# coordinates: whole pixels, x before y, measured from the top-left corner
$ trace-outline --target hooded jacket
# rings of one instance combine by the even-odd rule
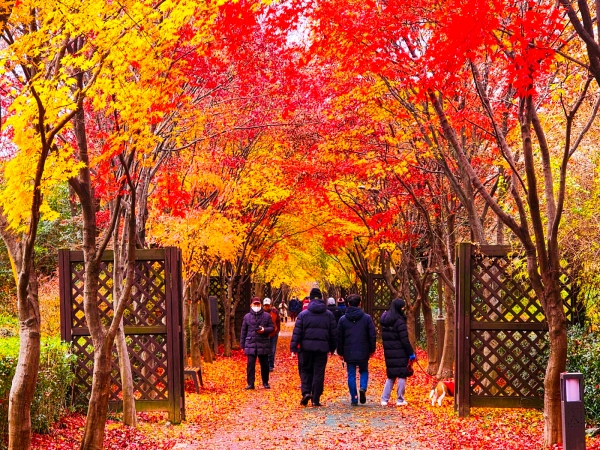
[[[333,352],[336,348],[337,336],[337,332],[335,318],[331,312],[327,310],[326,306],[322,299],[314,299],[310,303],[307,309],[303,311],[298,315],[293,332],[290,348],[292,352],[305,351]]]
[[[270,314],[265,311],[261,308],[259,312],[251,311],[244,316],[240,337],[240,344],[246,355],[254,354],[259,355],[269,355],[271,352],[271,346],[269,336],[274,330],[274,325]],[[264,331],[262,334],[256,333],[260,326],[264,326]]]
[[[361,308],[353,306],[347,306],[345,314],[341,318],[338,324],[338,340],[337,351],[338,355],[343,356],[346,362],[357,363],[369,360],[371,354],[375,352],[376,348],[376,330],[371,316],[365,313]]]
[[[339,307],[336,305],[329,305],[328,304],[327,309],[333,313],[336,321],[336,328],[339,321],[339,320],[343,314]]]
[[[387,377],[391,379],[396,378],[406,378],[408,374],[407,368],[410,355],[414,354],[414,350],[409,341],[407,328],[405,320],[401,317],[396,320],[393,318],[388,318],[388,311],[383,313],[380,321],[382,328],[382,336]]]

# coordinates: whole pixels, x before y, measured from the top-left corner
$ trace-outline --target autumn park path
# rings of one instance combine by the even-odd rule
[[[378,449],[393,450],[406,449],[451,450],[541,450],[543,424],[541,412],[533,410],[473,409],[471,418],[458,418],[454,412],[451,400],[446,400],[442,407],[431,407],[427,399],[432,380],[419,369],[408,381],[406,397],[409,406],[396,407],[394,393],[388,407],[380,406],[380,396],[386,377],[381,346],[370,361],[370,377],[366,405],[350,407],[345,372],[339,357],[330,358],[326,372],[325,391],[322,398],[323,407],[302,407],[299,403],[301,397],[296,359],[290,357],[289,345],[293,322],[282,326],[276,358],[275,371],[271,373],[271,390],[265,390],[259,383],[255,391],[244,391],[246,359],[241,351],[235,351],[230,358],[219,356],[214,364],[204,364],[204,388],[196,395],[190,380],[186,382],[186,419],[181,425],[170,425],[166,413],[139,413],[138,429],[123,426],[118,415],[111,415],[106,427],[104,448],[108,450],[124,449],[137,450],[219,450],[223,449],[258,450]],[[76,450],[83,434],[85,416],[74,413],[56,424],[47,435],[34,435],[32,449],[37,450]],[[600,450],[600,440],[588,446],[588,450]],[[421,366],[425,367],[425,355],[419,352]]]
[[[370,364],[370,378],[366,405],[350,406],[346,383],[346,374],[339,357],[330,358],[327,368],[324,394],[322,398],[323,407],[303,407],[299,404],[300,392],[296,360],[290,357],[289,344],[293,323],[283,324],[278,346],[275,371],[271,373],[271,390],[265,390],[258,383],[256,391],[245,391],[245,357],[238,353],[232,358],[219,358],[215,364],[205,366],[205,391],[187,396],[187,422],[172,429],[181,431],[172,449],[181,450],[224,449],[349,449],[361,448],[410,449],[513,449],[541,448],[542,417],[538,411],[477,410],[471,419],[458,419],[453,412],[450,400],[440,408],[430,407],[427,397],[431,382],[424,373],[418,372],[409,380],[406,396],[409,406],[396,408],[394,393],[388,407],[380,406],[380,397],[385,378],[382,350],[378,349]]]

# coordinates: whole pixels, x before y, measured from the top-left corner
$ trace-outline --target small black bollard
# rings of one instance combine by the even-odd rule
[[[560,373],[561,404],[562,436],[564,450],[585,450],[585,420],[583,375],[580,373]]]

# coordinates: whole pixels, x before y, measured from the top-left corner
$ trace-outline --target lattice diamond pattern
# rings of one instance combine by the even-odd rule
[[[471,364],[470,368],[471,388],[471,394],[482,396],[509,397],[538,397],[542,396],[546,361],[545,356],[549,351],[549,345],[545,331],[489,330],[472,330],[471,335]]]
[[[388,309],[391,302],[391,292],[386,283],[384,279],[374,278],[373,283],[374,301],[373,308],[383,308]]]
[[[135,397],[139,400],[168,400],[167,341],[166,334],[126,335],[133,375]],[[124,325],[147,326],[166,325],[166,304],[165,261],[137,261],[132,301],[124,316]],[[74,401],[78,404],[87,404],[91,390],[93,374],[93,348],[91,336],[73,336],[73,352],[79,357],[75,370],[75,378]],[[84,314],[83,303],[84,269],[82,262],[71,262],[71,273],[72,328],[87,328]],[[113,295],[112,262],[102,262],[100,268],[100,278],[98,294],[98,304],[102,320],[106,326],[113,316],[112,301]],[[111,374],[110,401],[117,401],[121,399],[121,387],[117,353],[114,347]]]
[[[516,279],[510,271],[511,262],[508,257],[478,256],[472,257],[471,304],[471,314],[473,320],[483,322],[499,322],[518,323],[533,322],[542,323],[545,319],[542,309],[527,279]]]

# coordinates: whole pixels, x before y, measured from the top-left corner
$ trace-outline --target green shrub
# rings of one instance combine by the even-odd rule
[[[32,415],[32,430],[40,433],[47,432],[50,428],[65,412],[67,408],[67,397],[70,392],[73,375],[72,365],[75,357],[70,354],[68,345],[61,343],[58,338],[43,339],[42,343],[39,372],[31,411]],[[0,339],[0,448],[2,448],[7,439],[8,429],[8,401],[12,380],[17,364],[19,348],[19,337]]]
[[[579,372],[583,374],[584,380],[584,396],[586,415],[586,421],[590,424],[596,425],[600,424],[600,333],[585,333],[581,327],[570,327],[568,334],[568,343],[567,372]]]
[[[9,314],[1,313],[0,311],[0,338],[15,336],[18,334],[19,328],[19,324],[17,318]]]

